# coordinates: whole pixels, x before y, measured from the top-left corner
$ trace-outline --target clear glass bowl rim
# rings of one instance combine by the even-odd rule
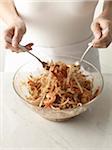
[[[102,85],[101,85],[99,94],[97,96],[87,103],[86,103],[81,106],[79,106],[75,108],[70,108],[62,110],[59,110],[59,112],[63,111],[61,112],[68,110],[66,111],[70,110],[74,110],[81,107],[86,107],[92,103],[97,99],[98,99],[98,98],[102,92],[104,87],[104,81],[102,73],[94,66],[96,65],[94,65],[88,61],[83,59],[82,62],[87,64],[96,70],[96,73],[97,71],[101,78],[101,81]],[[18,68],[13,77],[13,81],[12,82],[14,90],[19,97],[24,100],[27,104],[32,105],[30,104],[20,95],[16,89],[15,84],[15,79],[17,74],[23,66],[24,66],[31,63],[31,61],[30,63],[29,61],[25,63]],[[76,58],[76,60],[80,60],[81,59],[77,57],[67,56],[61,55],[63,56],[54,56],[56,57],[71,58],[75,60]],[[40,109],[49,110],[46,108],[44,108],[36,107]],[[55,111],[57,110],[52,110]]]

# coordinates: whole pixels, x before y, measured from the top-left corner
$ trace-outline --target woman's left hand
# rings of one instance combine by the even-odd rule
[[[109,46],[112,41],[112,21],[111,19],[107,19],[109,18],[107,17],[100,16],[96,18],[91,25],[91,29],[93,33],[95,38],[94,37],[93,43],[93,47],[98,48],[105,48]]]

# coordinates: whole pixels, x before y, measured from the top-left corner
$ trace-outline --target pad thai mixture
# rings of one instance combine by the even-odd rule
[[[56,110],[60,110],[72,108],[77,108],[75,107],[81,106],[86,103],[90,101],[99,94],[99,89],[95,89],[97,90],[93,92],[93,79],[90,79],[87,74],[83,74],[85,73],[81,70],[80,66],[70,65],[66,65],[65,63],[61,62],[50,62],[49,64],[42,74],[36,77],[33,77],[31,74],[28,78],[27,84],[29,93],[29,96],[27,96],[27,101],[32,105],[44,108],[48,108]]]

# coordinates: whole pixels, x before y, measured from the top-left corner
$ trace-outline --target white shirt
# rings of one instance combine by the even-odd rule
[[[95,9],[96,6],[98,1],[96,0],[79,0],[81,1],[75,0],[63,0],[26,0],[22,1],[18,0],[14,0],[18,13],[23,17],[27,27],[27,31],[25,35],[22,40],[22,44],[24,44],[28,42],[33,42],[34,44],[33,49],[34,49],[33,53],[34,53],[43,60],[46,58],[54,59],[54,58],[57,54],[58,56],[63,55],[72,56],[80,58],[83,53],[87,47],[88,46],[87,44],[93,39],[91,38],[90,38],[92,34],[90,27],[90,26],[92,22]],[[85,58],[85,59],[89,61],[93,64],[100,68],[98,51],[93,49],[92,49]],[[25,58],[24,58],[23,54],[21,57],[21,61],[23,56],[23,59],[25,62],[29,55]],[[16,63],[17,61],[17,56],[10,59],[12,60],[16,59]],[[7,62],[7,66],[9,66],[9,62]],[[16,65],[15,68],[17,68]]]
[[[59,0],[55,1],[54,0],[48,1],[49,0],[44,0],[44,2],[40,1],[35,1],[25,0],[22,2],[19,0],[15,0],[15,4],[17,9],[19,13],[24,19],[26,23],[27,27],[27,32],[30,36],[30,40],[34,39],[33,40],[34,42],[38,42],[39,47],[40,46],[51,47],[58,47],[73,44],[78,43],[85,40],[89,38],[92,34],[90,27],[93,17],[95,8],[97,4],[97,0],[91,1],[81,0],[79,1],[75,0],[71,2]]]

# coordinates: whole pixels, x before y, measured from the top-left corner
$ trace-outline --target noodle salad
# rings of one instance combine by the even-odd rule
[[[86,74],[82,71],[80,66],[75,66],[74,64],[70,65],[68,65],[62,62],[50,62],[47,67],[48,68],[44,68],[44,72],[40,75],[36,77],[35,77],[31,75],[28,77],[27,84],[29,95],[25,98],[27,98],[27,102],[35,106],[39,107],[52,109],[57,110],[61,110],[65,109],[74,108],[81,106],[86,103],[87,103],[97,96],[99,92],[99,89],[95,89],[97,90],[93,92],[93,79],[91,79],[87,76],[90,76]]]

